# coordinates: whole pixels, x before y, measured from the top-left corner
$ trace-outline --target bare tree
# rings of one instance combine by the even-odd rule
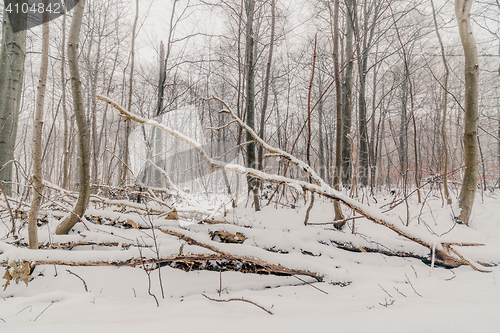
[[[26,29],[14,33],[4,6],[2,30],[2,41],[0,55],[0,181],[5,182],[4,189],[7,195],[12,195],[12,162],[14,158],[14,148],[16,141],[17,128],[20,108],[24,74],[24,66],[26,54]],[[26,15],[19,14],[19,20],[27,20]]]
[[[68,112],[66,104],[66,77],[65,73],[66,61],[65,53],[66,41],[66,12],[64,12],[62,20],[62,35],[61,68],[60,67],[61,75],[61,92],[62,94],[61,101],[63,112],[63,148],[62,185],[62,189],[68,189],[69,185],[69,167],[70,169],[69,161],[70,153],[69,140],[70,142],[69,133],[69,125]]]
[[[340,12],[339,0],[335,0],[333,11],[333,20],[332,24],[333,28],[333,51],[334,73],[336,101],[335,107],[336,115],[336,158],[334,172],[333,188],[339,192],[342,180],[341,176],[343,157],[343,140],[344,134],[342,100],[342,91],[340,75],[339,34],[339,10]],[[334,204],[335,216],[335,220],[343,220],[344,216],[339,202],[337,200]],[[336,225],[337,228],[342,227],[346,222]]]
[[[269,50],[268,59],[266,67],[266,71],[264,83],[264,91],[262,108],[260,122],[260,129],[259,133],[260,137],[264,138],[265,130],[266,113],[267,113],[269,95],[269,91],[271,72],[271,67],[273,58],[274,42],[275,36],[276,14],[276,0],[271,0],[271,33],[269,45]],[[263,170],[263,149],[260,145],[258,148],[258,161],[257,165],[259,170]]]
[[[362,186],[368,186],[369,161],[369,151],[368,128],[367,112],[366,89],[366,78],[369,70],[368,65],[368,58],[370,50],[373,45],[373,40],[377,17],[381,8],[381,2],[375,0],[370,3],[366,2],[363,5],[363,10],[364,16],[362,24],[363,34],[361,46],[363,47],[357,49],[360,54],[358,61],[359,88],[358,109],[359,141],[359,181]],[[370,25],[370,17],[373,17],[373,23]],[[367,33],[369,29],[369,34]]]
[[[33,197],[30,210],[28,222],[29,243],[30,249],[38,249],[37,222],[39,209],[42,199],[43,184],[42,175],[42,144],[43,122],[44,106],[49,58],[49,26],[48,17],[44,17],[45,22],[42,27],[42,44],[40,70],[37,92],[34,124],[32,156],[33,160],[33,175],[32,179],[33,185]],[[46,0],[43,2],[47,7],[48,1]],[[43,15],[48,16],[48,14]]]
[[[460,35],[465,57],[465,113],[464,138],[465,170],[459,200],[460,213],[458,218],[458,222],[468,225],[474,201],[478,180],[478,144],[477,139],[478,117],[478,91],[479,69],[478,56],[475,39],[473,35],[470,16],[472,4],[472,0],[455,0],[455,9]]]
[[[444,46],[439,31],[436,17],[436,13],[433,0],[431,0],[431,4],[433,13],[433,18],[435,29],[437,35],[441,50],[441,54],[443,63],[445,69],[445,73],[443,83],[442,115],[441,133],[443,153],[443,165],[442,169],[443,181],[443,186],[444,196],[448,205],[452,203],[449,192],[448,183],[448,151],[446,129],[447,104],[448,90],[449,69],[448,64],[446,58]]]
[[[356,10],[356,0],[346,0],[346,15],[345,58],[347,62],[344,75],[343,94],[342,99],[343,111],[342,124],[343,128],[342,135],[342,157],[343,161],[342,170],[342,182],[344,186],[350,186],[351,184],[352,171],[351,160],[352,146],[350,134],[351,128],[352,96],[353,72],[354,63],[353,62],[353,50],[354,28],[354,21]]]
[[[254,38],[254,30],[253,25],[255,9],[255,0],[246,0],[245,4],[247,16],[246,47],[246,95],[247,99],[246,104],[246,121],[249,127],[253,129],[255,128],[255,81]],[[247,165],[251,168],[256,168],[256,158],[255,154],[256,150],[256,146],[251,135],[247,133],[246,138],[247,142],[252,142],[247,145]],[[258,194],[258,183],[256,179],[250,177],[248,180],[248,189],[253,193],[255,210],[260,210],[260,204]]]
[[[139,0],[136,0],[136,12],[132,32],[131,59],[131,64],[129,80],[128,108],[131,110],[132,103],[133,87],[133,82],[135,59],[135,49],[136,31],[139,12]],[[125,139],[124,156],[123,161],[125,165],[122,168],[122,184],[125,184],[127,178],[129,159],[129,139],[131,130],[130,126],[130,122],[127,121],[126,124],[125,135]]]
[[[78,59],[78,52],[80,33],[85,6],[85,0],[80,0],[78,4],[75,6],[68,38],[68,58],[71,81],[71,86],[73,101],[73,106],[76,118],[76,122],[78,127],[79,149],[79,194],[77,202],[72,214],[67,217],[58,227],[56,231],[57,235],[67,234],[72,227],[76,224],[83,215],[88,207],[90,195],[90,135],[86,117],[82,91],[82,84],[80,80],[80,73]]]

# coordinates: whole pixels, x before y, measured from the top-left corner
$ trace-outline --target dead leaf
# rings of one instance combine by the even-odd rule
[[[140,227],[139,225],[132,220],[130,219],[129,219],[123,224],[124,228],[129,229],[139,229]]]
[[[17,285],[21,281],[25,282],[26,286],[28,286],[28,281],[31,276],[31,264],[27,261],[20,262],[13,262],[8,265],[6,271],[3,277],[7,282],[4,287],[4,292],[10,284],[10,280],[15,280]],[[12,269],[12,272],[9,270]]]

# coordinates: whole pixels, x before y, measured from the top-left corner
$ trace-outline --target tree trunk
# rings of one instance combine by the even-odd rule
[[[69,127],[68,112],[66,104],[66,77],[65,73],[66,59],[65,55],[66,37],[66,13],[64,13],[62,20],[62,41],[61,64],[61,84],[62,96],[63,122],[64,127],[63,150],[62,182],[62,189],[69,189],[69,153],[70,149],[69,142]]]
[[[90,195],[90,135],[84,107],[78,60],[79,38],[85,6],[85,0],[80,0],[74,9],[73,16],[68,38],[68,58],[74,111],[78,128],[79,146],[79,194],[77,202],[72,214],[63,221],[58,227],[56,231],[57,235],[67,234],[72,227],[76,224],[83,215],[88,207]]]
[[[266,69],[266,73],[264,83],[264,91],[262,108],[260,122],[260,127],[259,136],[264,139],[265,131],[265,125],[267,109],[268,107],[269,91],[271,72],[271,68],[273,56],[274,47],[275,31],[275,25],[276,19],[275,10],[276,0],[271,0],[271,33],[270,38],[268,59]],[[263,157],[263,147],[259,145],[258,147],[257,166],[258,170],[264,170]],[[261,182],[260,180],[256,183],[259,188],[261,187]],[[223,174],[227,177],[225,173]]]
[[[246,56],[247,78],[247,82],[246,89],[247,93],[246,116],[246,122],[251,129],[255,129],[255,86],[254,41],[253,23],[255,7],[255,0],[247,0],[245,4],[247,13],[247,35]],[[258,196],[258,188],[257,179],[249,177],[248,185],[249,193],[253,191],[255,209],[256,211],[260,210],[260,204]],[[254,142],[247,145],[247,165],[251,168],[256,168],[256,160],[255,151],[256,146]],[[247,142],[253,141],[251,134],[247,132],[246,137]]]
[[[449,69],[445,54],[444,46],[439,32],[437,22],[435,9],[433,0],[431,0],[431,4],[433,12],[433,16],[434,24],[439,43],[440,43],[441,53],[443,64],[445,69],[445,73],[443,85],[442,115],[441,132],[441,137],[443,152],[443,164],[442,168],[443,186],[444,198],[449,206],[452,202],[449,192],[448,183],[448,179],[447,175],[448,171],[448,151],[446,131],[447,102],[448,88]]]
[[[374,190],[376,186],[376,180],[378,156],[378,146],[379,142],[380,126],[383,115],[382,109],[378,122],[378,126],[376,126],[376,111],[377,107],[376,103],[377,91],[377,80],[378,68],[376,65],[374,69],[373,80],[373,85],[372,106],[371,129],[369,150],[370,170],[370,184],[371,194],[374,195]],[[375,53],[376,55],[378,52],[378,45]],[[377,55],[375,61],[377,63]]]
[[[460,215],[459,213],[458,222],[468,225],[474,201],[478,180],[478,145],[477,140],[478,114],[478,86],[479,72],[478,55],[470,19],[470,13],[472,4],[472,0],[455,0],[455,8],[461,40],[463,47],[465,58],[465,99],[464,136],[463,140],[464,144],[465,164],[466,167],[459,199]]]
[[[340,0],[335,0],[333,14],[333,55],[335,82],[336,104],[336,158],[334,172],[333,188],[339,192],[342,179],[341,174],[343,166],[343,147],[344,131],[343,120],[342,90],[340,76],[339,45],[339,4]],[[344,220],[344,218],[339,201],[335,201],[334,203],[335,221]],[[345,224],[345,222],[335,227],[340,228]]]
[[[100,31],[101,27],[99,23],[98,30],[98,38],[96,55],[94,68],[92,71],[92,80],[90,90],[91,94],[90,98],[91,102],[91,115],[92,119],[91,126],[91,130],[92,144],[93,148],[91,153],[92,155],[92,162],[91,179],[94,184],[98,182],[99,167],[98,169],[98,160],[100,148],[98,144],[97,117],[96,118],[97,108],[97,101],[96,97],[97,87],[97,83],[99,75],[99,66],[101,59],[101,48],[103,37],[103,32]],[[106,13],[105,15],[104,21],[106,21]]]
[[[344,78],[344,86],[342,100],[342,105],[343,109],[342,114],[342,123],[343,127],[342,134],[342,157],[343,161],[342,168],[342,182],[344,186],[350,186],[352,174],[351,165],[351,152],[352,148],[351,141],[348,137],[350,135],[351,125],[352,95],[353,65],[353,40],[354,36],[353,25],[353,20],[355,13],[355,0],[346,0],[346,43],[345,50],[347,65]]]
[[[363,27],[364,35],[362,39],[363,41],[361,53],[358,61],[359,83],[359,98],[358,102],[359,130],[359,181],[362,186],[367,186],[369,178],[369,165],[371,148],[369,143],[368,134],[367,108],[366,99],[366,78],[369,70],[368,67],[368,58],[369,52],[372,46],[374,32],[380,7],[379,3],[371,3],[368,9],[368,5],[365,1],[363,10],[364,14]],[[373,10],[373,23],[369,25],[370,14]],[[375,114],[373,114],[371,119],[375,119]],[[373,94],[375,97],[375,92]]]
[[[133,86],[133,80],[135,60],[135,50],[136,30],[139,12],[139,0],[136,0],[136,12],[132,31],[131,52],[131,66],[129,80],[128,108],[131,111],[132,100]],[[122,171],[121,181],[123,185],[126,184],[127,176],[128,174],[130,149],[129,146],[129,139],[131,131],[130,122],[126,121],[125,138],[124,156],[123,160],[124,164]]]
[[[159,56],[160,62],[158,87],[157,106],[155,114],[156,117],[160,117],[163,112],[163,107],[164,95],[166,80],[166,67],[165,48],[163,42],[161,42],[160,47],[160,54]],[[161,153],[163,149],[163,145],[162,134],[157,128],[153,128],[152,136],[153,140],[154,153],[155,157],[154,161],[156,165],[160,166],[161,160]],[[161,187],[161,174],[159,170],[154,169],[153,174],[153,184],[157,187]],[[162,119],[158,119],[158,121],[162,122]]]
[[[24,67],[26,52],[26,29],[16,33],[13,32],[4,6],[2,32],[2,41],[0,55],[0,181],[5,182],[3,186],[7,195],[12,195],[12,161],[14,158],[14,153],[19,115],[24,74]]]
[[[325,161],[325,149],[327,138],[324,134],[323,130],[324,124],[324,103],[322,98],[318,102],[318,144],[319,144],[318,148],[319,170],[319,174],[322,179],[326,181],[326,177],[325,168],[326,170]],[[318,85],[319,94],[323,93],[323,87],[322,76],[319,74]]]
[[[42,26],[42,43],[41,58],[39,80],[37,90],[35,110],[35,116],[33,130],[33,145],[32,149],[33,167],[33,175],[32,179],[33,187],[33,196],[31,204],[28,222],[29,245],[30,249],[38,249],[37,222],[39,210],[41,204],[43,187],[42,162],[42,144],[43,122],[44,105],[48,72],[49,42],[49,25],[48,18],[44,16],[44,20],[48,20]],[[44,5],[48,6],[48,0],[44,0]]]
[[[272,63],[274,46],[275,30],[275,8],[276,0],[271,0],[271,34],[270,39],[268,60],[266,70],[266,74],[264,84],[264,89],[263,102],[260,123],[260,127],[259,136],[264,140],[265,128],[265,123],[268,104],[269,91],[271,71],[271,67]],[[260,146],[258,146],[258,169],[263,171],[263,148]]]
[[[402,80],[403,80],[401,88],[401,107],[400,122],[399,141],[399,145],[398,150],[399,156],[400,172],[403,178],[406,179],[408,170],[408,161],[407,140],[408,130],[407,107],[407,80],[408,76],[406,73],[406,68],[405,68]]]

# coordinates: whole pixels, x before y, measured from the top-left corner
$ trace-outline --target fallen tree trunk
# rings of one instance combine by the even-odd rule
[[[417,231],[403,225],[397,226],[398,222],[385,215],[379,210],[361,203],[334,189],[324,182],[309,165],[289,154],[277,148],[272,147],[266,143],[250,128],[232,112],[226,103],[214,97],[212,99],[221,102],[225,108],[222,112],[229,113],[235,122],[250,133],[257,143],[274,155],[288,159],[309,175],[317,183],[314,184],[264,172],[234,164],[228,164],[211,158],[203,148],[201,144],[171,127],[166,126],[127,111],[108,97],[98,96],[96,97],[116,108],[124,118],[143,124],[155,127],[179,139],[198,151],[203,160],[214,169],[222,169],[271,182],[288,186],[300,192],[309,191],[331,199],[337,200],[374,223],[387,227],[399,235],[429,249],[429,260],[435,263],[448,268],[455,268],[469,263],[459,257],[450,253],[449,248],[440,243],[438,237],[434,235]]]
[[[31,262],[31,267],[42,265],[60,265],[78,267],[113,266],[120,267],[136,267],[151,264],[155,264],[159,266],[169,266],[187,271],[196,270],[217,270],[239,271],[243,273],[252,273],[264,275],[290,276],[297,275],[309,276],[320,282],[323,280],[323,276],[313,272],[286,268],[278,265],[271,264],[261,260],[237,256],[217,254],[210,254],[208,255],[184,255],[161,258],[143,259],[145,258],[132,258],[128,260],[120,261],[84,261],[80,262],[76,261],[46,260],[36,260]],[[0,265],[7,265],[8,261],[2,261]]]

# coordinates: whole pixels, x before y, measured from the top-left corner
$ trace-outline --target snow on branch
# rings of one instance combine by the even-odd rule
[[[117,103],[105,96],[97,96],[97,98],[109,104],[118,110],[122,117],[146,125],[153,126],[183,141],[196,150],[207,164],[214,168],[222,169],[271,182],[285,185],[295,189],[300,192],[307,191],[313,192],[330,199],[337,200],[356,212],[375,223],[386,227],[403,237],[423,246],[432,251],[435,247],[435,262],[447,267],[457,267],[468,263],[462,259],[454,255],[439,241],[439,237],[420,230],[415,230],[403,225],[399,225],[399,221],[383,214],[379,209],[368,206],[334,189],[323,181],[310,166],[292,155],[280,149],[271,146],[263,140],[239,118],[234,114],[225,102],[215,97],[208,99],[218,101],[224,106],[223,112],[229,113],[236,122],[251,134],[256,141],[272,154],[277,154],[289,160],[307,173],[317,184],[313,184],[274,174],[269,174],[252,168],[248,168],[235,164],[230,164],[215,160],[209,156],[200,143],[183,134],[172,127],[166,126],[155,121],[127,111]]]
[[[225,109],[219,112],[228,113],[233,119],[229,124],[236,122],[244,129],[251,134],[255,141],[265,149],[276,156],[282,157],[288,160],[300,168],[305,172],[315,181],[317,185],[321,186],[325,186],[327,185],[321,177],[316,173],[312,167],[300,160],[294,156],[278,148],[272,146],[259,137],[257,133],[251,128],[235,114],[229,107],[226,102],[214,96],[207,99],[202,99],[205,101],[210,101],[214,100],[217,101],[223,105]]]

